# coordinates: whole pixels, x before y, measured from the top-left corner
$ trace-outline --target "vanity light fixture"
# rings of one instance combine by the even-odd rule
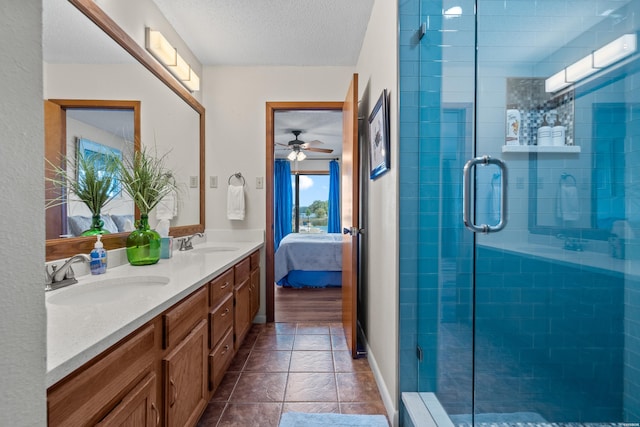
[[[191,91],[198,91],[200,81],[198,76],[184,59],[178,54],[177,49],[173,47],[165,37],[158,31],[147,27],[145,30],[145,48],[161,63],[186,87]]]
[[[545,84],[545,91],[550,93],[555,92],[579,81],[610,65],[635,53],[637,49],[637,38],[636,34],[626,34],[622,36],[584,57],[555,74],[546,79]]]

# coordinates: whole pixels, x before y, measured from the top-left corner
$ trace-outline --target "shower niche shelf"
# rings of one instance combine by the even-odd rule
[[[516,153],[581,153],[581,147],[573,145],[574,146],[547,146],[525,145],[515,145],[511,146],[503,145],[502,150],[503,153],[511,152]]]

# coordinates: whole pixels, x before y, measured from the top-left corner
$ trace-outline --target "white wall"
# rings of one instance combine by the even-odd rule
[[[0,247],[0,341],[0,372],[2,386],[0,390],[0,426],[46,426],[45,384],[46,318],[44,295],[44,208],[43,127],[41,23],[42,7],[40,1],[0,2],[0,56],[7,59],[0,62],[0,118],[0,179],[3,191],[0,225],[2,240]]]
[[[399,304],[398,261],[399,252],[398,241],[399,218],[398,209],[398,75],[397,2],[377,0],[374,6],[357,66],[360,94],[362,100],[360,116],[368,117],[385,87],[390,95],[391,170],[374,181],[368,181],[368,205],[363,208],[368,217],[366,234],[368,243],[366,321],[370,363],[379,376],[378,381],[387,410],[391,418],[397,417],[398,403],[398,313]],[[368,168],[368,164],[364,162],[363,167]]]
[[[255,67],[205,67],[202,84],[204,104],[206,111],[206,227],[212,229],[265,229],[266,210],[265,189],[256,189],[256,177],[265,177],[266,102],[303,101],[343,101],[354,70],[350,67]],[[230,175],[240,171],[248,184],[245,190],[246,215],[244,221],[231,221],[226,218],[227,183]],[[208,188],[209,176],[218,176],[218,188]]]

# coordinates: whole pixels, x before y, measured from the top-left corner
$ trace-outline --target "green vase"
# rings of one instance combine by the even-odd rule
[[[80,236],[92,236],[97,235],[110,234],[110,232],[103,228],[105,222],[101,218],[100,212],[92,216],[92,221],[91,228],[82,232]]]
[[[135,266],[155,264],[160,258],[161,237],[155,230],[150,229],[147,215],[141,215],[140,219],[137,223],[138,228],[129,235],[126,242],[126,248],[127,258],[130,264]]]

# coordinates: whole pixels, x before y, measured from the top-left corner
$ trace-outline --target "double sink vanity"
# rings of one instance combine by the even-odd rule
[[[183,252],[176,251],[171,259],[162,259],[156,265],[136,267],[127,264],[109,268],[104,275],[79,277],[77,284],[46,293],[47,321],[47,387],[48,425],[102,425],[187,426],[196,424],[247,333],[260,306],[260,250],[263,239],[240,242],[208,242]],[[118,258],[118,250],[109,256]]]

